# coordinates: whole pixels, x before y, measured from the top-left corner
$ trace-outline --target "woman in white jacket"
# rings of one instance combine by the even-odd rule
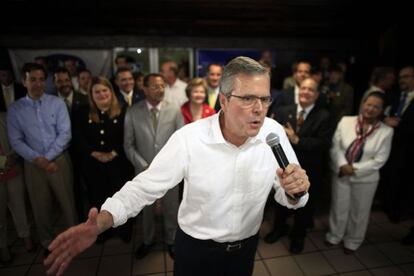
[[[380,122],[384,106],[384,95],[379,92],[372,92],[363,101],[359,116],[346,116],[341,119],[334,134],[331,155],[333,173],[332,190],[332,197],[329,221],[330,230],[326,236],[326,243],[334,245],[344,241],[344,253],[351,254],[361,245],[364,239],[369,219],[370,211],[379,179],[379,170],[385,163],[390,153],[393,129]]]

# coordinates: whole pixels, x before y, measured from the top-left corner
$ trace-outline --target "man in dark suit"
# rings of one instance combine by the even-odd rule
[[[310,63],[303,61],[299,62],[293,75],[295,82],[295,87],[288,88],[288,89],[281,92],[279,97],[273,101],[272,105],[269,108],[267,116],[272,118],[276,118],[278,112],[280,107],[294,104],[298,104],[299,86],[302,81],[306,78],[310,77],[310,73],[311,67]]]
[[[222,74],[223,68],[221,64],[216,63],[212,63],[208,65],[207,70],[206,79],[208,87],[208,94],[206,98],[206,100],[210,107],[215,109],[216,113],[217,112],[221,109],[220,104],[218,98],[220,90],[219,85]]]
[[[411,164],[409,159],[414,153],[413,141],[414,135],[414,66],[406,66],[401,69],[399,75],[399,83],[401,92],[399,97],[394,102],[388,115],[384,120],[387,125],[394,128],[394,133],[390,155],[388,160],[382,171],[382,176],[381,184],[385,189],[385,194],[386,210],[389,217],[392,222],[397,223],[401,218],[403,206],[412,203],[411,197],[413,190],[412,185]],[[414,228],[410,237],[407,237],[406,242],[408,244],[414,243]]]
[[[354,90],[349,84],[344,81],[344,73],[342,68],[337,65],[333,65],[329,70],[329,78],[328,91],[327,96],[328,108],[331,114],[333,122],[336,125],[340,120],[344,116],[353,114],[354,100]]]
[[[74,90],[73,87],[69,71],[65,68],[62,67],[57,69],[54,74],[54,81],[57,92],[57,96],[61,98],[66,103],[71,119],[78,109],[82,106],[88,104],[88,97]]]
[[[22,85],[14,81],[12,75],[10,68],[4,66],[0,66],[0,111],[7,112],[8,107],[11,103],[25,96],[27,92],[26,88]]]
[[[88,97],[78,92],[73,89],[71,77],[69,72],[66,68],[62,67],[57,69],[54,74],[54,82],[57,92],[57,96],[61,98],[65,103],[69,113],[71,121],[71,128],[73,133],[75,125],[74,122],[76,115],[81,107],[88,105]],[[80,174],[79,165],[79,160],[72,145],[69,148],[69,152],[73,166],[73,172],[75,205],[79,219],[83,220],[85,216],[84,203],[85,193],[85,189],[82,183],[82,178]]]
[[[115,93],[122,108],[125,106],[129,107],[136,103],[145,98],[145,96],[138,91],[135,87],[135,82],[132,71],[128,68],[124,67],[118,69],[115,75],[115,88],[114,86]]]
[[[321,183],[324,166],[321,165],[325,162],[325,152],[329,147],[332,133],[329,115],[329,112],[319,107],[315,104],[319,95],[317,88],[317,83],[312,78],[307,78],[301,82],[298,98],[299,104],[295,104],[282,107],[278,111],[276,119],[280,124],[284,125],[286,133],[296,153],[301,166],[306,170],[310,181],[313,184],[310,192],[312,196],[305,207],[294,211],[289,210],[277,203],[274,228],[265,238],[265,242],[270,243],[274,243],[281,237],[288,233],[288,228],[286,221],[289,214],[293,211],[294,217],[294,224],[290,234],[291,241],[290,246],[290,252],[297,254],[303,251],[304,245],[304,241],[306,234],[306,228],[313,223],[314,203],[317,199],[317,190]]]

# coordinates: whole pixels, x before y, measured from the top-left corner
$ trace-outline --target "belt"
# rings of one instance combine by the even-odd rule
[[[209,243],[214,245],[215,246],[225,249],[227,252],[231,252],[239,250],[243,247],[250,241],[255,240],[253,239],[257,238],[258,234],[256,234],[248,238],[242,240],[231,242],[222,242],[224,243],[213,241],[215,240],[208,240]]]
[[[187,239],[192,241],[192,243],[196,246],[203,246],[214,247],[218,248],[223,249],[227,252],[231,252],[239,250],[243,248],[247,243],[252,242],[257,242],[259,232],[254,235],[242,240],[231,242],[219,242],[209,239],[211,240],[203,240],[197,239],[187,234],[179,227],[178,227],[177,231],[177,235],[181,236],[182,234],[183,239]],[[176,235],[176,239],[177,241],[177,237]]]

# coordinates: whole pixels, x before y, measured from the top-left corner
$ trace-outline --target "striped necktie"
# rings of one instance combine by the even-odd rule
[[[151,109],[152,121],[154,132],[157,129],[158,121],[157,115],[158,111],[158,109],[154,107]]]
[[[303,108],[299,113],[299,115],[297,119],[296,128],[296,133],[298,133],[299,132],[302,125],[304,121],[305,110]]]

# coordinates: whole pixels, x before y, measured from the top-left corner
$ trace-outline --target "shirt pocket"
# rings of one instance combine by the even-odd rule
[[[44,121],[44,125],[45,123],[46,127],[50,127],[55,128],[57,124],[57,122],[56,115],[54,114],[48,114],[44,116],[43,115]]]

